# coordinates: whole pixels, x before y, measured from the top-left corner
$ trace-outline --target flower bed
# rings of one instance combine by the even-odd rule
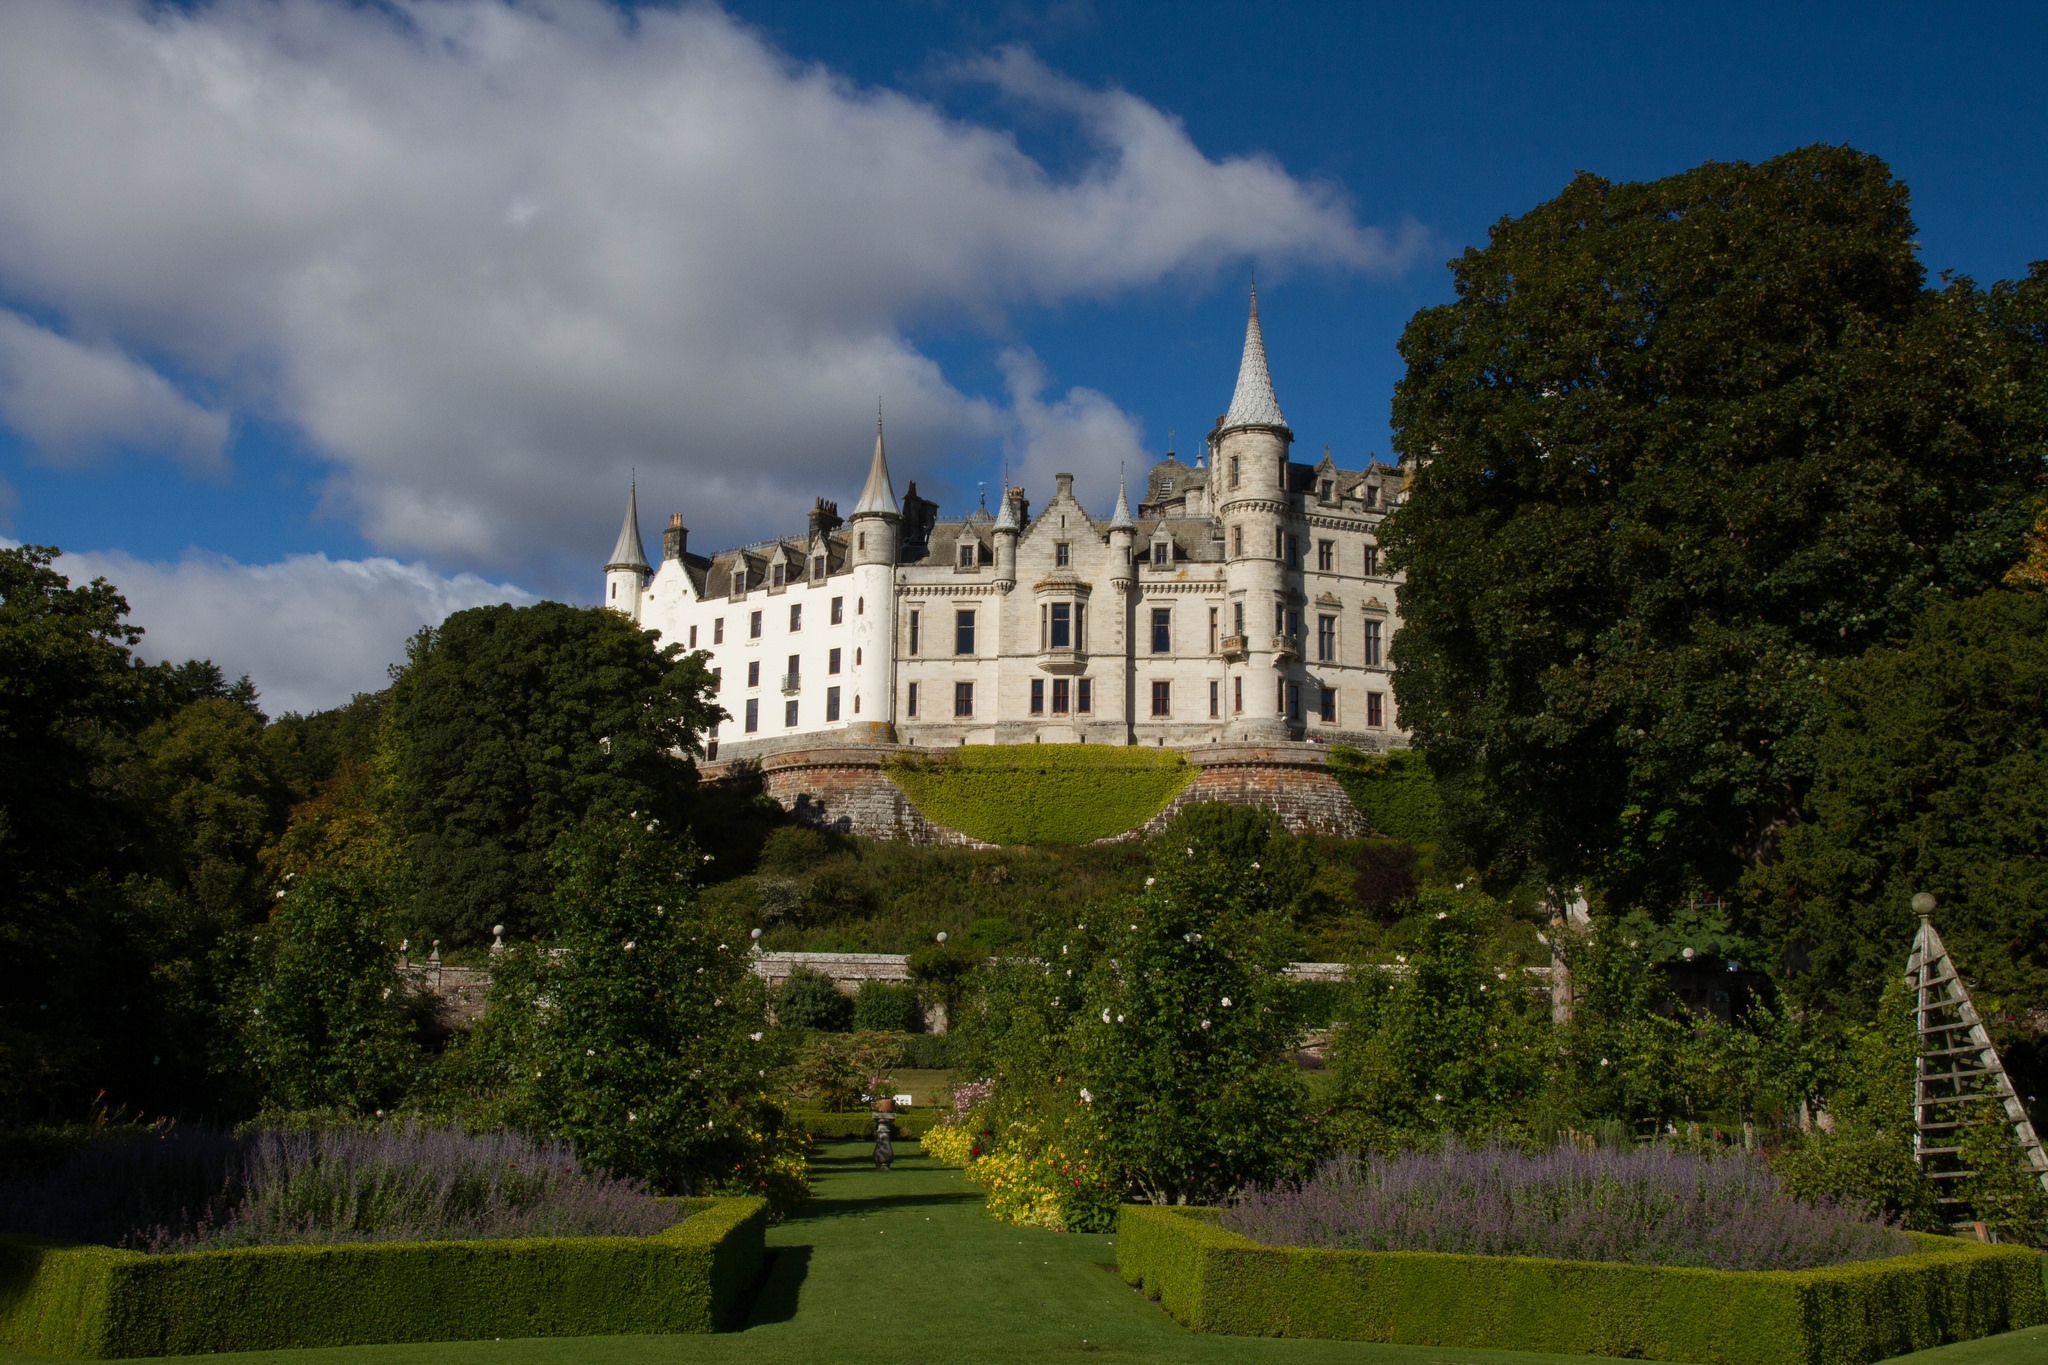
[[[354,1242],[153,1254],[102,1246],[61,1245],[25,1236],[0,1236],[0,1343],[38,1353],[92,1359],[404,1342],[710,1331],[733,1322],[763,1263],[767,1201],[749,1197],[674,1201],[684,1220],[653,1236],[535,1238],[426,1242]]]
[[[1635,1357],[1719,1365],[1851,1365],[2048,1321],[2039,1255],[2029,1249],[1910,1234],[1912,1254],[1798,1271],[1740,1271],[1428,1252],[1380,1252],[1265,1246],[1217,1224],[1217,1210],[1126,1205],[1117,1222],[1118,1271],[1189,1328],[1212,1332]]]
[[[1333,1159],[1304,1181],[1246,1193],[1223,1211],[1221,1225],[1264,1245],[1376,1251],[1431,1251],[1737,1270],[1794,1270],[1908,1254],[1915,1250],[1903,1232],[1854,1212],[1792,1198],[1769,1168],[1739,1153],[1691,1154],[1656,1147],[1625,1152],[1560,1149],[1533,1155],[1512,1148],[1492,1146],[1477,1149]]]

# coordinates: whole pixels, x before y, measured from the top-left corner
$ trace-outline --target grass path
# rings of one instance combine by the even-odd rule
[[[1169,1365],[1321,1365],[1322,1361],[1388,1365],[1497,1362],[1501,1365],[1585,1365],[1589,1357],[1199,1335],[1186,1331],[1115,1276],[1113,1238],[1011,1228],[986,1218],[978,1194],[959,1173],[911,1156],[886,1174],[873,1171],[864,1143],[821,1145],[816,1161],[815,1200],[802,1216],[770,1230],[772,1267],[743,1330],[712,1336],[580,1338],[363,1347],[237,1355],[235,1361],[309,1365],[683,1365],[693,1362],[759,1362],[763,1365],[994,1365],[998,1362],[1165,1362]],[[2048,1329],[2034,1329],[1901,1359],[1917,1365],[2037,1365],[2048,1358]],[[0,1365],[43,1360],[0,1350]]]

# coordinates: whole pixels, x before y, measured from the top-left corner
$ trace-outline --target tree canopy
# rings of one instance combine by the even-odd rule
[[[1535,873],[1554,887],[1592,879],[1621,904],[1671,903],[1688,890],[1724,890],[1762,856],[1812,780],[1830,667],[1902,631],[1928,603],[1983,591],[2018,558],[2048,440],[2048,266],[1986,291],[1963,278],[1926,288],[1904,187],[1880,159],[1847,148],[1807,147],[1760,164],[1710,163],[1660,181],[1617,184],[1586,174],[1452,263],[1458,299],[1415,315],[1400,343],[1409,368],[1394,397],[1395,445],[1413,469],[1407,499],[1386,526],[1405,624],[1392,646],[1402,715],[1445,785],[1447,833],[1499,880]]]
[[[546,927],[550,883],[547,856],[556,839],[590,814],[643,812],[681,826],[702,732],[724,713],[709,699],[714,681],[700,654],[685,656],[677,645],[656,649],[654,635],[609,609],[543,603],[529,607],[496,606],[460,612],[415,636],[392,688],[386,725],[392,816],[416,882],[415,921],[452,942],[487,941],[493,922],[527,934]]]

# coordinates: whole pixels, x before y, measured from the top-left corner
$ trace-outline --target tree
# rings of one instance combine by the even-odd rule
[[[1778,859],[1750,876],[1747,907],[1757,933],[1804,964],[1787,987],[1801,1002],[1850,1012],[1902,971],[1917,923],[1908,903],[1919,890],[1936,894],[1941,935],[1966,965],[1994,1035],[2003,1047],[2026,1030],[2017,1022],[2048,1005],[2048,744],[2048,597],[1996,589],[1967,600],[1934,604],[1915,624],[1909,636],[1834,672],[1820,696],[1828,724],[1816,750],[1816,775],[1803,820],[1783,833]]]
[[[686,656],[614,611],[543,603],[529,608],[489,607],[460,612],[414,638],[392,688],[387,725],[393,821],[418,884],[412,914],[426,930],[454,942],[486,942],[493,922],[527,934],[545,927],[550,894],[549,851],[555,840],[592,813],[654,815],[673,825],[683,821],[701,732],[725,714],[709,699],[714,682],[700,654]]]
[[[1761,164],[1710,163],[1654,183],[1614,184],[1586,173],[1452,264],[1458,300],[1416,314],[1400,343],[1409,368],[1394,397],[1395,444],[1413,472],[1406,499],[1385,527],[1391,562],[1406,574],[1394,653],[1402,715],[1443,782],[1449,834],[1505,885],[1531,868],[1554,887],[1597,882],[1612,906],[1673,903],[1690,889],[1724,890],[1765,854],[1810,782],[1828,664],[1861,654],[1934,601],[1981,592],[2017,558],[2048,433],[2048,266],[1986,292],[1962,278],[1925,290],[1904,188],[1879,159],[1845,148],[1807,147]]]
[[[519,944],[496,956],[482,1045],[501,1060],[508,1118],[571,1141],[583,1158],[611,1171],[642,1176],[667,1193],[730,1187],[768,1188],[787,1147],[779,1109],[768,1099],[761,982],[751,970],[743,923],[702,909],[692,888],[699,859],[692,843],[655,822],[593,816],[559,844],[554,856],[555,934],[547,940]]]
[[[268,841],[283,831],[286,790],[265,744],[261,716],[244,703],[224,698],[207,698],[191,702],[144,732],[138,743],[150,775],[150,797],[167,839],[175,883],[203,906],[215,911],[260,911],[266,893],[257,858]]]

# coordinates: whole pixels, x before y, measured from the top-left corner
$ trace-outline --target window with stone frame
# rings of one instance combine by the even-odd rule
[[[1383,693],[1376,691],[1366,693],[1366,713],[1365,724],[1369,727],[1378,728],[1383,726]]]
[[[1209,716],[1216,719],[1220,714],[1220,695],[1221,683],[1217,680],[1211,680],[1209,684]]]
[[[744,727],[746,732],[751,733],[757,732],[759,728],[759,699],[750,697],[745,704],[745,712]]]
[[[975,651],[975,612],[971,610],[958,610],[956,614],[956,655],[973,655]]]
[[[1317,543],[1317,562],[1319,571],[1329,572],[1334,570],[1334,560],[1335,542],[1327,539],[1319,539]]]
[[[843,596],[836,596],[831,599],[830,612],[830,623],[835,625],[843,623]]]
[[[772,566],[772,586],[779,588],[785,586],[785,565],[779,562]]]
[[[1154,608],[1151,612],[1151,653],[1159,655],[1170,654],[1172,650],[1172,614],[1170,608]]]
[[[920,654],[920,639],[921,613],[913,609],[908,615],[908,654],[915,655]]]
[[[763,611],[756,610],[750,613],[749,630],[749,638],[757,639],[762,637]]]
[[[1379,548],[1375,545],[1366,545],[1363,552],[1363,573],[1369,577],[1379,575]]]
[[[826,694],[826,721],[831,722],[840,720],[841,690],[838,686],[828,687]]]
[[[841,673],[842,653],[841,648],[831,648],[828,653],[828,674],[837,675]]]
[[[1041,678],[1031,678],[1030,683],[1030,714],[1035,716],[1044,714],[1045,702],[1045,680]]]
[[[1363,663],[1368,666],[1378,666],[1381,661],[1381,644],[1382,622],[1375,620],[1366,620],[1363,624]]]
[[[954,714],[956,718],[971,718],[974,713],[974,684],[970,681],[961,681],[954,684]]]
[[[713,623],[713,644],[722,644],[725,638],[724,623],[724,617],[716,617]]]
[[[1050,648],[1063,650],[1073,648],[1073,604],[1056,602],[1048,604],[1049,620],[1048,643]]]
[[[918,716],[919,684],[915,682],[907,683],[905,711],[906,716],[913,719]]]
[[[801,629],[801,622],[802,604],[794,603],[789,606],[789,624],[788,628],[791,633],[799,633]]]
[[[1317,620],[1317,661],[1322,662],[1335,662],[1337,658],[1337,619],[1335,615],[1319,614]]]
[[[753,660],[748,662],[747,669],[747,687],[756,689],[760,684],[760,660]]]
[[[1052,696],[1051,709],[1054,714],[1067,714],[1070,710],[1070,697],[1071,683],[1069,679],[1057,678],[1052,680]]]
[[[1156,717],[1169,717],[1171,713],[1171,682],[1167,680],[1154,680],[1151,684],[1151,716]]]
[[[795,699],[790,699],[785,702],[785,726],[790,728],[797,727],[799,719],[799,702]]]
[[[1069,567],[1071,562],[1071,545],[1067,542],[1056,542],[1054,547],[1055,553],[1055,567]]]

